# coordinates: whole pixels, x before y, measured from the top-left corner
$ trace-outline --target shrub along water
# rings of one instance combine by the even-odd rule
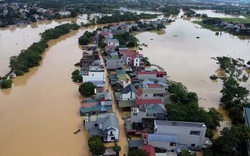
[[[38,42],[33,43],[32,45],[25,50],[22,50],[20,54],[18,56],[14,56],[10,57],[10,61],[9,66],[16,74],[18,76],[22,75],[27,72],[29,72],[29,68],[31,68],[39,65],[39,63],[42,59],[41,54],[44,53],[45,49],[48,48],[48,41],[52,39],[56,39],[63,35],[64,35],[70,32],[71,29],[75,30],[81,27],[76,24],[71,24],[67,23],[67,24],[60,25],[55,27],[56,28],[46,30],[41,36],[42,36],[40,41]]]

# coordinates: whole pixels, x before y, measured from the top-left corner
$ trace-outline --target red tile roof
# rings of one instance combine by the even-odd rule
[[[140,72],[136,72],[136,74],[162,74],[166,75],[168,74],[164,71],[138,71]]]
[[[121,50],[119,51],[123,53],[128,57],[129,57],[133,60],[135,57],[136,59],[139,54],[138,52],[135,52],[131,50]]]
[[[147,84],[147,87],[150,88],[163,88],[162,85],[158,84]]]
[[[93,102],[89,103],[84,103],[80,106],[83,108],[94,106],[98,105],[97,104],[97,102]]]
[[[149,104],[162,104],[162,100],[160,99],[143,99],[139,100],[141,99],[136,99],[135,102],[136,105]]]
[[[156,156],[155,152],[155,148],[151,145],[144,145],[143,144],[142,149],[148,152],[149,154],[149,156]]]

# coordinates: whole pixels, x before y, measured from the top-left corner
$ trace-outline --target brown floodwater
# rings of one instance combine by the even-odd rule
[[[74,130],[82,127],[82,119],[78,113],[79,104],[82,99],[77,90],[79,86],[71,81],[71,73],[74,69],[74,64],[79,61],[82,54],[78,46],[77,39],[83,34],[85,30],[93,30],[96,28],[93,27],[88,29],[82,29],[63,36],[59,39],[50,41],[50,47],[43,55],[43,60],[40,66],[34,68],[28,73],[21,77],[18,77],[13,80],[13,88],[5,90],[0,90],[0,156],[28,156],[30,155],[43,156],[51,155],[56,156],[67,156],[72,155],[76,156],[89,155],[88,148],[86,141],[88,133],[84,132],[73,135]],[[165,33],[149,32],[140,33],[137,36],[142,43],[146,43],[149,47],[143,47],[142,53],[149,58],[152,63],[160,65],[165,69],[172,80],[179,81],[186,85],[189,90],[197,93],[200,98],[200,105],[207,109],[211,107],[218,108],[219,104],[220,92],[222,85],[220,81],[212,82],[208,76],[215,74],[218,67],[215,62],[211,57],[226,55],[224,56],[240,57],[248,61],[250,58],[250,45],[247,40],[241,40],[224,32],[221,36],[215,36],[215,33],[208,30],[203,29],[187,20],[177,19],[175,22],[167,26]],[[32,24],[25,27],[20,27],[5,29],[0,29],[0,75],[3,75],[9,71],[8,66],[10,56],[19,54],[20,50],[25,49],[35,41],[39,41],[40,38],[39,33],[62,23],[71,21],[82,22],[78,19],[65,19],[67,20],[47,21]],[[124,130],[121,130],[121,139],[119,143],[122,147],[122,153],[126,151],[127,142],[124,136]],[[119,119],[119,124],[122,125],[121,112],[116,112]],[[249,88],[249,82],[243,84]],[[195,39],[198,35],[201,39]],[[178,37],[173,37],[173,35],[178,35]]]

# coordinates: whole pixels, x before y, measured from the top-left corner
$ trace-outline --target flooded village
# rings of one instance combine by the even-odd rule
[[[12,88],[0,90],[0,139],[0,149],[0,155],[35,155],[39,156],[50,155],[92,155],[88,143],[89,138],[95,138],[96,135],[100,136],[101,142],[105,146],[103,155],[114,155],[127,156],[129,149],[141,149],[153,155],[179,155],[183,149],[192,154],[212,145],[206,135],[208,127],[204,122],[168,121],[168,109],[165,104],[171,102],[169,88],[172,81],[181,82],[187,87],[188,91],[197,93],[199,105],[207,111],[213,107],[226,116],[215,131],[215,135],[219,136],[222,129],[231,126],[231,121],[226,119],[229,114],[219,106],[223,82],[219,80],[213,81],[208,78],[217,71],[218,66],[211,57],[227,55],[235,58],[239,57],[248,60],[250,47],[247,40],[242,40],[225,32],[218,36],[214,32],[205,29],[187,19],[181,19],[182,11],[171,24],[166,24],[166,28],[161,31],[154,31],[134,32],[135,36],[139,41],[141,49],[131,48],[123,45],[115,36],[126,32],[137,24],[115,23],[112,28],[107,28],[102,25],[96,25],[71,31],[70,33],[48,42],[49,47],[42,55],[43,59],[38,67],[31,68],[29,72],[24,75],[13,79]],[[18,55],[19,52],[40,39],[39,33],[60,24],[73,21],[79,24],[84,20],[74,18],[34,23],[25,27],[0,28],[0,41],[1,76],[9,71],[7,58],[13,55]],[[94,84],[95,88],[92,96],[81,96],[78,90],[82,83],[73,83],[70,74],[76,70],[80,70],[78,74],[82,79],[83,83],[90,82]],[[91,32],[97,31],[92,43],[85,46],[78,45],[77,40],[87,31]],[[98,47],[98,39],[101,35],[106,46],[102,48]],[[103,147],[98,140],[99,149],[103,152]],[[241,83],[249,89],[249,82]],[[73,67],[80,60],[80,67]],[[19,37],[6,38],[14,34]],[[151,21],[157,22],[161,17]],[[152,64],[160,65],[160,69]],[[225,14],[218,13],[218,17]]]

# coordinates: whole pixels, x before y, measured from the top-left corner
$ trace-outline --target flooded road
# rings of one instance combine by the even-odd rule
[[[82,126],[82,119],[78,113],[79,104],[82,98],[78,92],[78,85],[71,81],[71,73],[74,69],[74,64],[79,61],[82,54],[78,46],[77,39],[83,34],[86,29],[82,29],[78,31],[72,31],[71,33],[49,43],[51,47],[43,55],[44,58],[40,66],[34,68],[28,73],[21,77],[14,78],[12,89],[0,90],[0,156],[27,156],[31,155],[42,156],[67,156],[71,155],[78,156],[89,155],[88,148],[86,143],[87,133],[82,131],[76,135],[72,133]],[[222,85],[220,81],[216,82],[212,82],[208,77],[214,74],[218,67],[212,57],[227,55],[234,57],[241,57],[247,61],[250,60],[250,45],[247,40],[241,40],[237,37],[224,33],[220,36],[215,36],[215,33],[208,30],[202,29],[198,26],[186,20],[179,19],[165,28],[165,33],[159,34],[155,32],[146,32],[136,35],[140,41],[148,45],[148,47],[143,47],[142,53],[149,58],[150,62],[160,65],[165,69],[172,80],[179,81],[186,85],[189,91],[194,91],[200,96],[200,106],[207,108],[213,107],[218,108],[220,92]],[[10,56],[19,54],[20,50],[26,48],[35,41],[40,41],[39,33],[62,23],[74,20],[78,23],[79,19],[68,19],[55,22],[51,21],[36,23],[22,28],[0,29],[1,38],[0,47],[0,76],[9,71],[8,66]],[[122,146],[122,152],[126,151],[126,141],[120,140],[125,142]],[[122,126],[122,121],[118,112],[119,122]],[[195,39],[198,35],[201,39]],[[91,28],[87,30],[92,30],[95,28]],[[179,37],[172,37],[176,35]]]

